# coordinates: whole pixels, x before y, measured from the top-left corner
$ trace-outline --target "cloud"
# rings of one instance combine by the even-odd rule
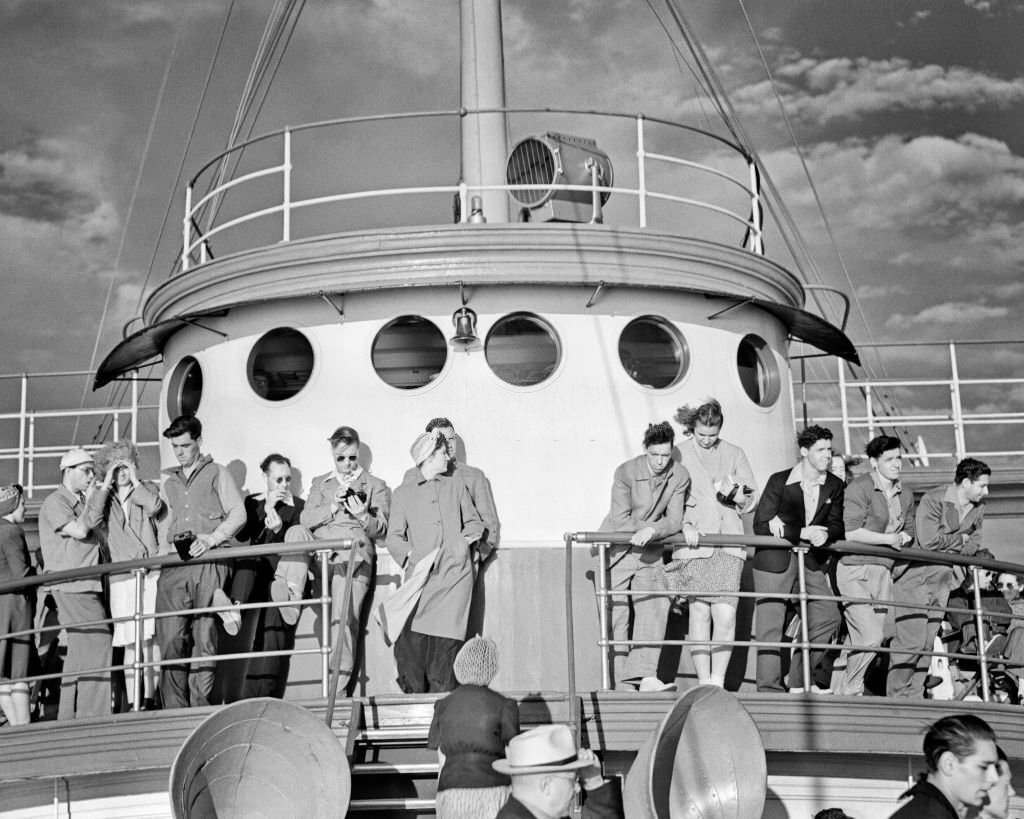
[[[864,300],[877,300],[888,299],[895,295],[906,295],[910,290],[903,284],[896,284],[892,285],[862,285],[857,287],[855,291],[857,298]]]
[[[885,322],[888,327],[899,327],[909,324],[923,325],[934,324],[971,324],[1006,317],[1011,313],[1007,306],[990,306],[978,303],[956,302],[951,301],[930,306],[910,315],[895,313]]]
[[[854,120],[887,112],[905,111],[932,112],[953,110],[973,113],[985,107],[1007,109],[1024,101],[1024,77],[1005,79],[963,66],[915,65],[908,59],[896,57],[884,60],[843,57],[818,59],[790,53],[786,63],[774,70],[776,85],[788,115],[805,123],[826,124],[834,120]],[[777,116],[777,106],[770,83],[764,80],[740,87],[730,95],[740,115],[749,117]]]
[[[86,217],[98,208],[99,202],[95,194],[85,186],[67,144],[55,139],[28,140],[20,145],[0,152],[0,213],[32,221],[59,223]]]

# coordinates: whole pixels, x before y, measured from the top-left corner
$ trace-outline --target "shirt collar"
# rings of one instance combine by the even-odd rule
[[[283,503],[286,505],[294,507],[294,496],[290,493],[283,498],[279,502]],[[267,496],[266,492],[255,493],[253,497],[258,501],[264,502]]]
[[[356,482],[363,474],[364,470],[360,465],[355,471],[346,475],[342,475],[336,471],[332,474],[334,478],[340,486],[349,486]]]
[[[822,473],[814,479],[809,482],[805,481],[803,469],[803,462],[801,461],[795,465],[790,472],[786,481],[786,485],[797,483],[801,484],[808,483],[811,485],[823,486],[827,477],[827,473]]]
[[[902,491],[902,485],[900,479],[893,481],[889,481],[881,476],[874,468],[870,472],[873,482],[875,488],[880,491],[887,494],[900,494]]]

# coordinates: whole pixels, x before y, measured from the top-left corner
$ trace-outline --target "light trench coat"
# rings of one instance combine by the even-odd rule
[[[680,462],[690,475],[691,503],[687,505],[683,524],[689,523],[696,527],[700,534],[744,534],[742,515],[755,507],[757,500],[757,484],[746,456],[742,449],[721,439],[717,442],[723,473],[720,477],[731,474],[739,484],[750,487],[753,491],[741,509],[726,506],[718,501],[714,484],[715,477],[710,474],[699,457],[695,440],[691,437],[679,444]],[[699,546],[694,549],[683,547],[676,550],[672,556],[676,559],[708,558],[714,553],[715,547]],[[746,547],[738,546],[721,549],[727,554],[744,559],[747,554]]]

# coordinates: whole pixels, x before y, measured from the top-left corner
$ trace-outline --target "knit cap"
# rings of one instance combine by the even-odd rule
[[[0,517],[7,515],[15,511],[21,501],[23,491],[20,486],[15,484],[0,487]]]
[[[457,654],[452,667],[457,681],[461,684],[469,684],[483,686],[488,686],[498,672],[498,656],[497,647],[494,641],[480,636],[476,636],[467,641]]]

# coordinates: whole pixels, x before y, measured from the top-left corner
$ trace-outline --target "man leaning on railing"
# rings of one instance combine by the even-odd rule
[[[894,569],[895,632],[892,642],[891,664],[887,680],[887,695],[921,699],[930,661],[930,655],[950,593],[963,580],[963,570],[952,566],[914,563],[897,563]],[[982,546],[982,523],[991,470],[985,463],[971,457],[958,462],[953,483],[930,490],[921,497],[916,514],[916,527],[919,548],[966,555],[975,555]],[[899,607],[900,602],[929,607],[927,609]]]
[[[180,416],[161,434],[169,439],[179,466],[165,471],[164,491],[170,512],[169,535],[183,561],[199,557],[229,541],[244,525],[246,516],[243,497],[227,469],[200,452],[202,425],[195,416]],[[157,620],[157,634],[163,661],[185,658],[191,653],[192,659],[217,655],[216,615],[211,613],[174,613],[214,605],[214,593],[223,587],[228,571],[225,562],[202,563],[164,566],[159,579],[156,608],[157,614],[173,613]],[[160,689],[163,708],[208,705],[214,682],[215,664],[211,660],[191,664],[163,665]]]

